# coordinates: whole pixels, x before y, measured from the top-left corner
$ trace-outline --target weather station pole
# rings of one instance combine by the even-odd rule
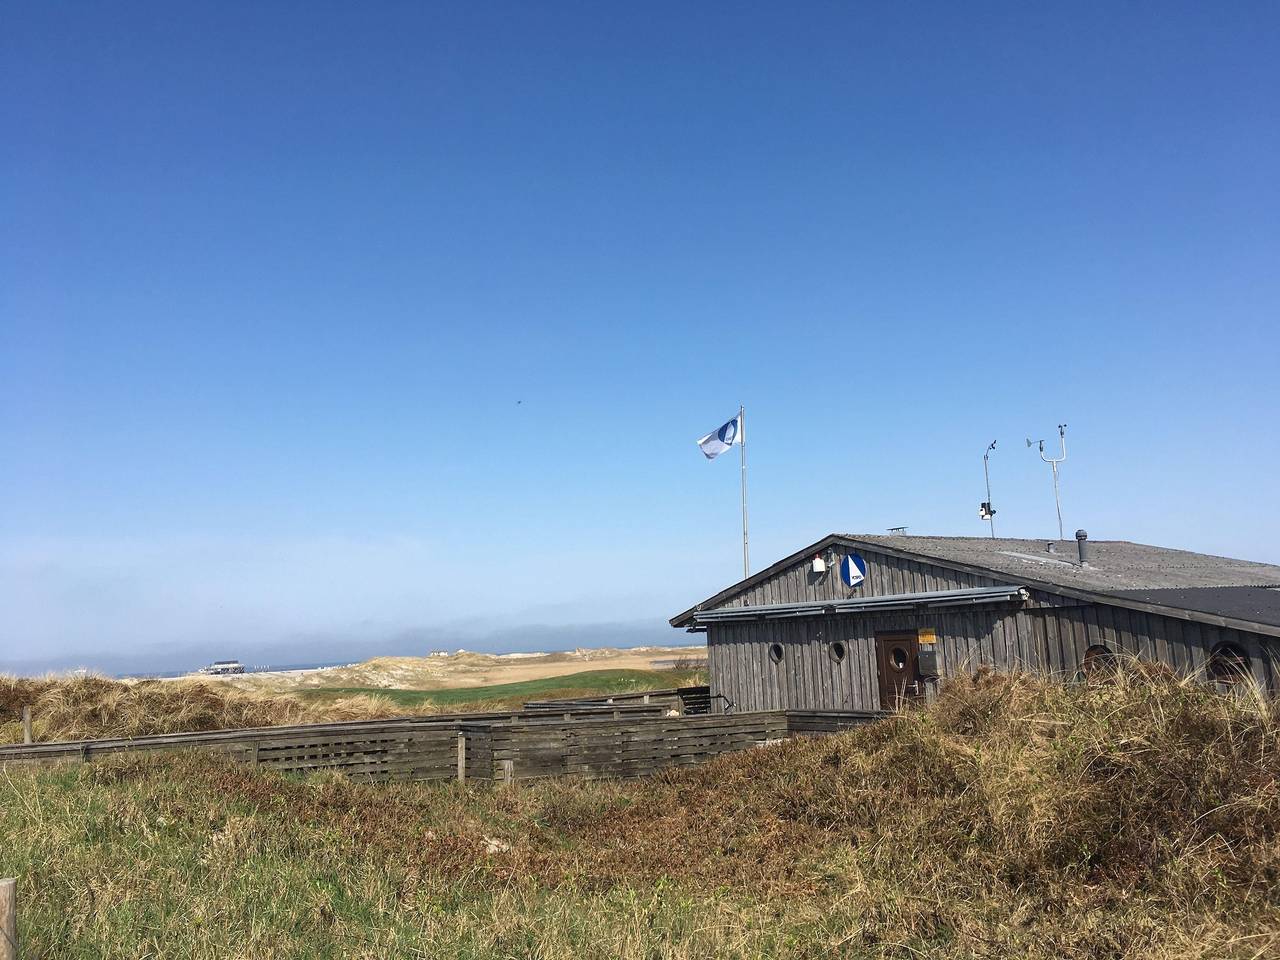
[[[1044,453],[1044,440],[1038,440],[1039,451],[1041,459],[1052,466],[1053,485],[1059,532],[1059,540],[1064,539],[1063,526],[1060,502],[1059,485],[1059,472],[1058,465],[1066,460],[1067,454],[1065,442],[1065,430],[1066,424],[1058,424],[1061,447],[1061,455],[1056,458],[1046,457]],[[1029,448],[1036,442],[1028,438],[1026,442]]]
[[[740,405],[738,422],[741,471],[741,500],[743,539],[743,573],[744,579],[749,576],[749,557],[747,491],[747,468],[745,434],[745,406]]]
[[[990,529],[990,538],[995,539],[994,526],[994,517],[995,511],[992,505],[992,500],[989,473],[989,460],[990,452],[996,448],[996,443],[994,439],[986,449],[983,459],[984,465],[984,476],[986,483],[987,501],[981,505],[979,513],[980,517],[988,521]]]

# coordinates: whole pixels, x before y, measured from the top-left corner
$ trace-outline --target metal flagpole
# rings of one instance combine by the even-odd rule
[[[745,438],[745,411],[744,406],[740,405],[738,424],[740,443],[741,473],[741,500],[742,510],[744,579],[749,576],[748,515],[747,508],[747,472]]]

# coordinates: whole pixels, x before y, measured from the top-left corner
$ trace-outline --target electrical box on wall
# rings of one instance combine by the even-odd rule
[[[934,678],[940,676],[937,648],[936,644],[921,644],[918,651],[918,670],[921,678]]]

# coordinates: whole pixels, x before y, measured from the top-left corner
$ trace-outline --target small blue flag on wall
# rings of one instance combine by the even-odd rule
[[[847,587],[852,588],[856,587],[864,581],[867,569],[865,560],[858,553],[852,553],[845,556],[840,563],[840,570],[841,578]]]

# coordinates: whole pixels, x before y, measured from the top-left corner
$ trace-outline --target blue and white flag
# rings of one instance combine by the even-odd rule
[[[743,441],[743,433],[740,422],[741,413],[715,431],[696,440],[706,459],[711,460],[729,449],[736,443],[740,445]]]

